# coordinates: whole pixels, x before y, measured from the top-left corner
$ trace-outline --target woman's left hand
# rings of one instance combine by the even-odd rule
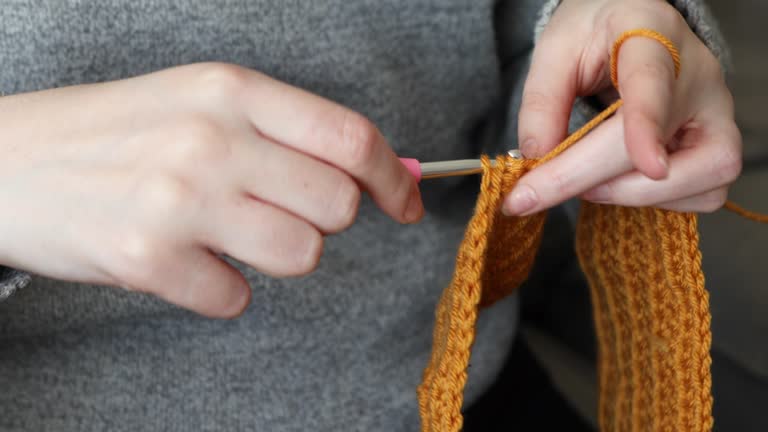
[[[562,154],[525,175],[504,202],[503,212],[510,215],[527,215],[541,211],[577,195],[594,202],[630,206],[652,206],[678,211],[709,212],[720,208],[726,200],[729,185],[739,176],[741,169],[741,135],[735,123],[732,97],[725,83],[720,64],[712,53],[692,31],[677,10],[662,0],[564,0],[541,36],[535,49],[519,116],[519,141],[525,157],[541,157],[566,138],[568,121],[575,97],[597,95],[606,100],[617,96],[611,84],[609,54],[614,41],[625,31],[642,28],[655,30],[670,39],[680,51],[682,66],[677,80],[671,55],[659,41],[643,37],[632,37],[623,44],[618,59],[618,91],[625,104],[616,114]]]

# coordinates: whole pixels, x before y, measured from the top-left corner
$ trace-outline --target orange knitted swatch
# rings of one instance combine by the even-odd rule
[[[710,431],[713,425],[710,365],[710,313],[701,265],[696,215],[649,208],[627,208],[584,202],[575,237],[577,254],[589,282],[599,349],[599,380],[600,394],[598,420],[602,431]],[[570,137],[544,158],[537,160],[522,160],[500,155],[494,167],[485,156],[481,189],[476,208],[458,252],[453,280],[443,294],[437,306],[432,355],[417,392],[423,432],[458,432],[462,426],[461,406],[478,310],[507,295],[528,277],[541,237],[545,214],[512,218],[501,216],[499,211],[503,198],[526,172],[558,155],[619,109],[622,103],[618,101]],[[635,36],[652,37],[669,49],[679,73],[679,55],[670,41],[654,31],[642,29],[625,33],[617,40],[612,53],[612,75],[615,81],[617,51],[626,38]],[[754,219],[761,218],[730,203],[728,207]]]

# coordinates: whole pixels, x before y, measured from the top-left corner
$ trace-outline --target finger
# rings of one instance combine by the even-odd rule
[[[524,87],[519,114],[518,136],[521,150],[525,157],[537,158],[546,154],[566,137],[569,119],[576,93],[576,87],[578,60],[575,55],[578,51],[566,34],[558,33],[549,34],[545,33],[537,44],[533,54],[531,66]]]
[[[380,208],[397,221],[408,223],[417,221],[423,215],[423,208],[417,186],[412,176],[395,155],[380,132],[369,120],[357,113],[321,97],[261,75],[244,94],[244,103],[252,122],[264,134],[274,140],[340,168],[360,182]]]
[[[166,301],[211,318],[233,318],[241,314],[250,302],[252,292],[246,280],[239,271],[204,248],[190,248],[185,254],[176,256],[170,262],[166,262],[162,272],[158,272],[143,287]]]
[[[276,277],[300,276],[307,274],[317,267],[323,247],[323,238],[317,230],[307,222],[279,208],[246,196],[232,197],[232,204],[222,207],[212,217],[216,220],[208,220],[202,231],[202,240],[206,246],[245,263],[266,274]]]
[[[648,206],[675,201],[694,196],[729,185],[738,178],[741,170],[741,140],[735,125],[731,128],[721,129],[719,133],[710,135],[691,133],[683,139],[683,149],[671,155],[669,176],[663,180],[655,181],[636,171],[626,174],[608,182],[586,193],[584,199],[597,202],[628,206]],[[692,145],[689,141],[696,141],[697,145]]]
[[[275,144],[264,138],[258,138],[252,145],[240,146],[244,153],[238,160],[246,183],[244,187],[247,192],[262,201],[270,203],[304,219],[325,233],[335,233],[347,228],[352,224],[356,216],[361,194],[357,183],[345,173],[332,166],[285,146]]]
[[[657,204],[658,208],[680,212],[686,212],[709,213],[719,210],[727,202],[728,191],[728,187],[723,187],[690,197],[670,202]]]
[[[651,39],[636,37],[626,41],[619,52],[618,67],[619,90],[624,102],[625,141],[631,160],[638,171],[653,179],[662,179],[668,175],[669,165],[665,144],[673,135],[676,128],[680,126],[672,114],[675,101],[674,87],[675,77],[674,63],[667,49],[657,41]]]
[[[632,169],[631,163],[622,141],[623,131],[622,115],[618,113],[559,156],[540,166],[523,176],[505,200],[503,210],[506,215],[529,215],[554,206],[591,188]]]

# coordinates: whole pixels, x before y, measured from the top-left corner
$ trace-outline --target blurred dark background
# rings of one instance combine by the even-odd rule
[[[715,399],[715,429],[725,431],[768,431],[768,226],[751,223],[725,212],[701,217],[702,246],[705,272],[710,293],[713,318],[713,372]],[[736,102],[737,118],[744,140],[744,173],[732,190],[731,199],[753,210],[768,214],[768,111],[765,107],[768,100],[768,59],[766,47],[768,40],[768,2],[743,0],[710,0],[713,9],[720,22],[733,54],[734,68],[730,83]]]
[[[768,226],[750,223],[724,212],[702,217],[702,247],[713,316],[713,372],[717,431],[768,431]],[[768,110],[764,109],[768,98],[768,58],[765,45],[768,40],[768,2],[743,0],[711,0],[712,6],[731,47],[735,67],[730,84],[736,101],[737,118],[744,140],[744,173],[732,190],[731,199],[752,209],[768,214]]]

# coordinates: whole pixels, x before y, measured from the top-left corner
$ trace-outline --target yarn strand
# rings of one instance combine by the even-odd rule
[[[724,208],[744,218],[760,223],[768,224],[768,215],[748,210],[740,206],[732,201],[726,201]]]

